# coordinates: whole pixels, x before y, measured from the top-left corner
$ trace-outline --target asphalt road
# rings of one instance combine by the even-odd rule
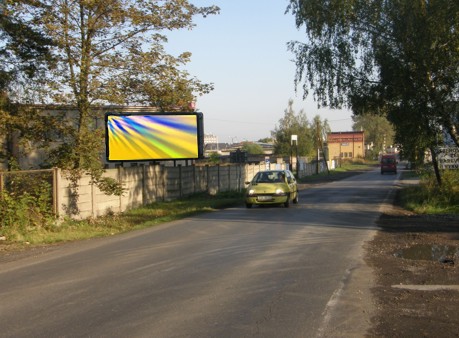
[[[370,277],[362,279],[362,245],[374,235],[376,220],[383,204],[388,198],[396,183],[397,175],[382,175],[376,170],[342,180],[314,187],[300,192],[300,204],[289,207],[239,207],[210,213],[118,236],[63,245],[38,255],[0,264],[0,337],[313,337],[328,336],[334,332],[336,336],[355,336],[369,323],[358,304],[363,299],[357,295],[370,286]]]

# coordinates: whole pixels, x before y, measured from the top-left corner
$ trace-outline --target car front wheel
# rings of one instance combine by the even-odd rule
[[[252,206],[252,204],[248,203],[246,203],[246,208],[251,208]]]
[[[298,192],[296,192],[296,195],[294,199],[293,198],[293,203],[296,204],[300,201],[299,200]]]
[[[290,203],[289,205],[290,199],[290,195],[287,195],[286,203],[285,201],[284,203],[284,207],[289,208]]]

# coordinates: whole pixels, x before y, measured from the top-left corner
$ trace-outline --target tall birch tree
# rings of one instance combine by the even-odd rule
[[[199,15],[203,17],[220,12],[217,6],[198,7],[185,0],[6,0],[6,12],[10,17],[23,22],[36,31],[41,32],[55,43],[51,50],[56,65],[40,80],[40,86],[34,86],[36,103],[63,103],[75,105],[78,112],[63,149],[58,149],[57,153],[67,155],[59,158],[61,167],[89,172],[97,179],[101,176],[100,156],[103,145],[102,133],[94,132],[92,124],[91,107],[106,104],[149,104],[157,105],[162,109],[187,104],[196,95],[204,94],[213,88],[211,84],[203,84],[181,68],[190,60],[190,53],[186,52],[176,57],[165,53],[164,45],[167,41],[165,32],[180,29],[192,29],[194,25],[193,18]],[[12,99],[21,100],[20,96]]]
[[[435,161],[435,148],[442,143],[442,134],[446,132],[459,147],[459,2],[455,0],[409,0],[405,1],[383,0],[291,0],[287,10],[295,16],[297,27],[306,31],[305,42],[291,42],[289,46],[296,56],[297,73],[295,79],[297,86],[302,86],[305,97],[311,90],[318,104],[338,108],[346,106],[352,109],[355,114],[377,113],[386,115],[395,128],[395,138],[406,151],[431,150],[438,183],[442,183]],[[419,140],[418,146],[412,143],[414,139]]]

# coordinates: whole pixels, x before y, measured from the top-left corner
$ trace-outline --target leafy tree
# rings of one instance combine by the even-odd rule
[[[459,125],[458,106],[459,84],[459,31],[458,27],[459,3],[455,0],[414,1],[340,0],[291,0],[287,9],[296,17],[297,28],[305,26],[307,34],[307,43],[293,42],[288,45],[296,55],[297,74],[295,81],[297,86],[302,83],[305,97],[311,89],[318,104],[337,108],[346,105],[357,115],[368,113],[386,114],[389,121],[395,126],[396,141],[401,143],[403,150],[408,151],[431,149],[434,159],[434,166],[439,184],[441,180],[435,161],[435,147],[442,140],[438,137],[444,132],[448,133],[457,145]],[[417,148],[413,143],[413,139],[419,139]]]
[[[6,3],[2,2],[0,6],[0,135],[4,136],[5,145],[0,150],[0,161],[7,163],[8,169],[12,169],[11,165],[18,162],[19,155],[19,147],[16,147],[17,141],[21,141],[24,150],[29,143],[45,145],[49,142],[48,134],[45,130],[57,130],[61,126],[55,124],[54,118],[33,114],[28,110],[22,109],[18,104],[11,101],[10,93],[21,93],[24,97],[28,97],[27,84],[47,70],[47,66],[52,66],[52,58],[50,52],[50,48],[53,44],[51,39],[45,37],[42,33],[31,28],[26,21],[14,19],[6,9]]]
[[[217,152],[213,152],[211,153],[210,153],[209,157],[209,161],[213,164],[219,164],[221,161],[220,154]]]
[[[4,149],[0,149],[0,162],[5,162],[9,170],[15,169],[19,171],[19,167],[13,169],[12,164],[19,164],[19,158],[33,148],[49,149],[52,145],[54,141],[53,135],[60,134],[65,134],[66,125],[59,115],[45,115],[38,113],[33,106],[21,106],[10,101],[5,91],[0,94],[0,135],[4,135],[5,146]]]
[[[385,150],[384,147],[394,144],[394,136],[395,132],[392,125],[385,116],[376,114],[365,114],[363,115],[357,115],[353,116],[353,130],[363,130],[365,133],[365,142],[373,145],[373,151],[374,155],[377,155]]]
[[[119,76],[117,83],[112,83],[113,87],[110,92],[100,94],[108,101],[113,101],[128,104],[152,105],[163,111],[177,110],[182,111],[189,111],[191,102],[195,100],[195,94],[203,95],[213,90],[213,84],[204,84],[195,78],[190,78],[188,72],[179,68],[190,61],[191,53],[182,53],[178,58],[165,54],[163,46],[158,44],[155,48],[155,55],[160,53],[163,55],[147,56],[144,54],[132,56],[132,70]],[[144,60],[146,57],[155,59],[159,57],[155,63],[145,64]]]
[[[105,104],[118,104],[147,103],[159,106],[163,109],[168,109],[172,106],[182,108],[185,101],[189,101],[192,94],[200,95],[212,89],[211,85],[201,84],[198,80],[189,78],[187,73],[178,69],[189,61],[190,53],[184,53],[177,57],[166,54],[162,44],[168,41],[160,32],[177,29],[193,29],[193,18],[197,15],[205,16],[218,13],[219,8],[215,6],[205,7],[197,7],[186,0],[155,1],[151,0],[124,1],[120,0],[74,0],[70,1],[48,0],[12,0],[7,2],[6,9],[14,20],[25,22],[35,31],[40,32],[53,41],[52,55],[55,60],[55,65],[41,80],[40,85],[34,88],[37,101],[44,102],[55,102],[76,105],[78,113],[71,130],[68,130],[67,142],[54,151],[52,158],[58,160],[55,164],[76,173],[76,178],[84,172],[89,172],[96,183],[100,183],[101,188],[106,182],[99,181],[103,171],[100,160],[103,144],[103,132],[94,131],[92,107]]]
[[[242,151],[246,151],[248,154],[257,155],[264,154],[264,151],[262,147],[258,144],[251,142],[243,142],[242,149]]]
[[[280,155],[290,155],[292,150],[291,137],[293,135],[297,135],[298,139],[298,156],[314,156],[313,137],[313,131],[307,118],[303,110],[298,113],[295,112],[293,108],[293,100],[289,100],[288,107],[284,112],[284,117],[279,120],[279,123],[271,133],[274,140],[274,153]]]
[[[0,91],[6,91],[13,81],[23,86],[32,78],[38,75],[39,73],[47,70],[46,65],[51,65],[52,57],[49,49],[53,44],[52,40],[47,37],[41,32],[36,30],[25,20],[14,18],[8,10],[5,2],[1,2],[0,8]]]
[[[258,142],[265,143],[272,143],[273,141],[273,139],[269,137],[265,137],[267,138],[259,139]]]

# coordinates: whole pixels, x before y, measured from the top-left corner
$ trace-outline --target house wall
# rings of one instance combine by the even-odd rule
[[[329,157],[331,159],[339,158],[343,159],[350,158],[364,158],[365,154],[364,145],[364,134],[363,130],[358,132],[340,132],[332,133],[328,134],[327,143],[328,143]]]

